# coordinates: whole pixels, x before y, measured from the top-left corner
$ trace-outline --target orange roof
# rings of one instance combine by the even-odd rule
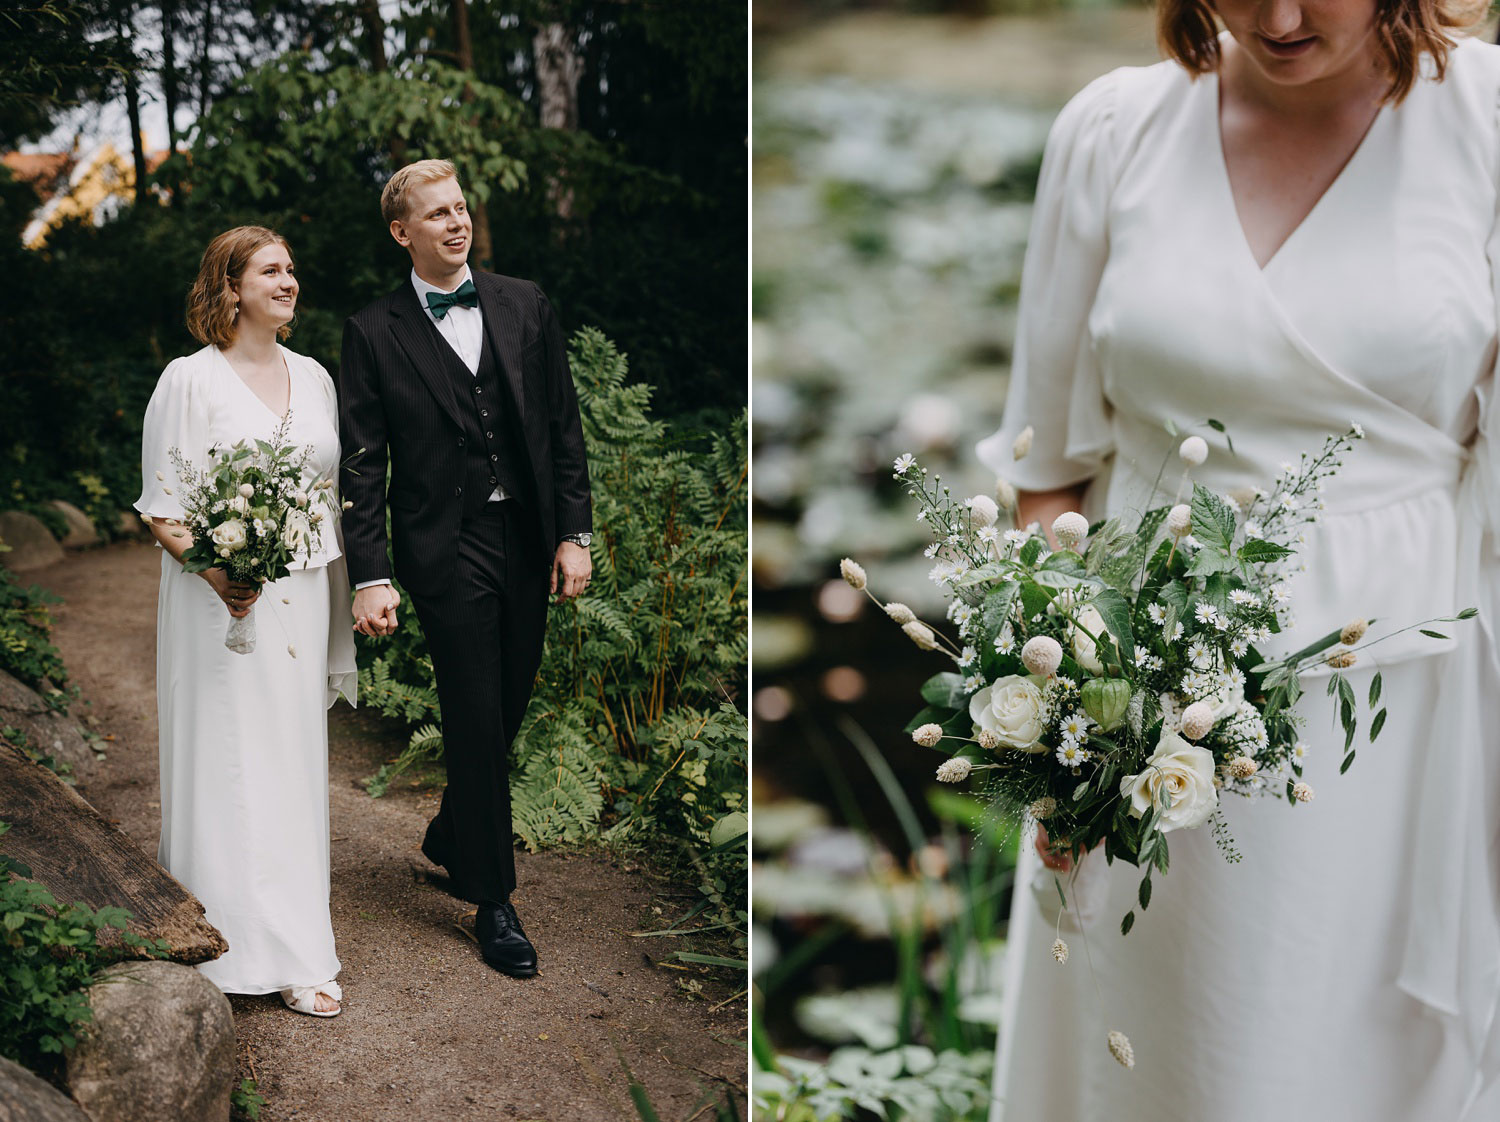
[[[31,183],[39,195],[45,200],[53,194],[70,172],[74,156],[69,153],[29,153],[9,152],[0,158],[17,180]]]

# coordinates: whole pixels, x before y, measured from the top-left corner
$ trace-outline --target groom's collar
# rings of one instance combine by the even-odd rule
[[[473,279],[469,266],[466,263],[463,274],[451,289],[440,288],[427,282],[421,278],[413,267],[410,274],[410,281],[417,294],[419,304],[425,306],[427,292],[446,293],[456,291],[464,281]]]

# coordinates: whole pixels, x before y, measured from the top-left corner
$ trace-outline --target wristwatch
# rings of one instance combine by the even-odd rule
[[[592,532],[583,532],[564,535],[561,540],[571,542],[585,549],[589,548],[592,538]]]

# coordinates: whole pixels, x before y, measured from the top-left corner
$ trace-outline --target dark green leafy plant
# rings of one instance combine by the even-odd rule
[[[67,692],[68,675],[57,648],[51,643],[51,619],[47,606],[61,602],[58,597],[38,587],[20,585],[8,570],[0,565],[0,668],[30,687],[40,690],[51,705],[65,712],[69,698]]]
[[[119,907],[92,909],[80,903],[60,904],[45,887],[27,879],[32,871],[17,859],[0,854],[0,1055],[55,1080],[64,1053],[77,1045],[92,1019],[88,990],[100,970],[135,950],[163,956],[168,948],[163,941],[149,941],[126,930],[131,913]],[[108,946],[100,944],[99,935],[108,928],[118,931]],[[9,823],[0,822],[0,837],[10,829]]]

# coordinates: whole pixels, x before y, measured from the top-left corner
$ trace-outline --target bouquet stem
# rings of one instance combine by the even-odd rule
[[[254,651],[256,644],[256,630],[253,604],[249,611],[244,617],[232,618],[225,636],[225,646],[235,654],[248,654]]]

